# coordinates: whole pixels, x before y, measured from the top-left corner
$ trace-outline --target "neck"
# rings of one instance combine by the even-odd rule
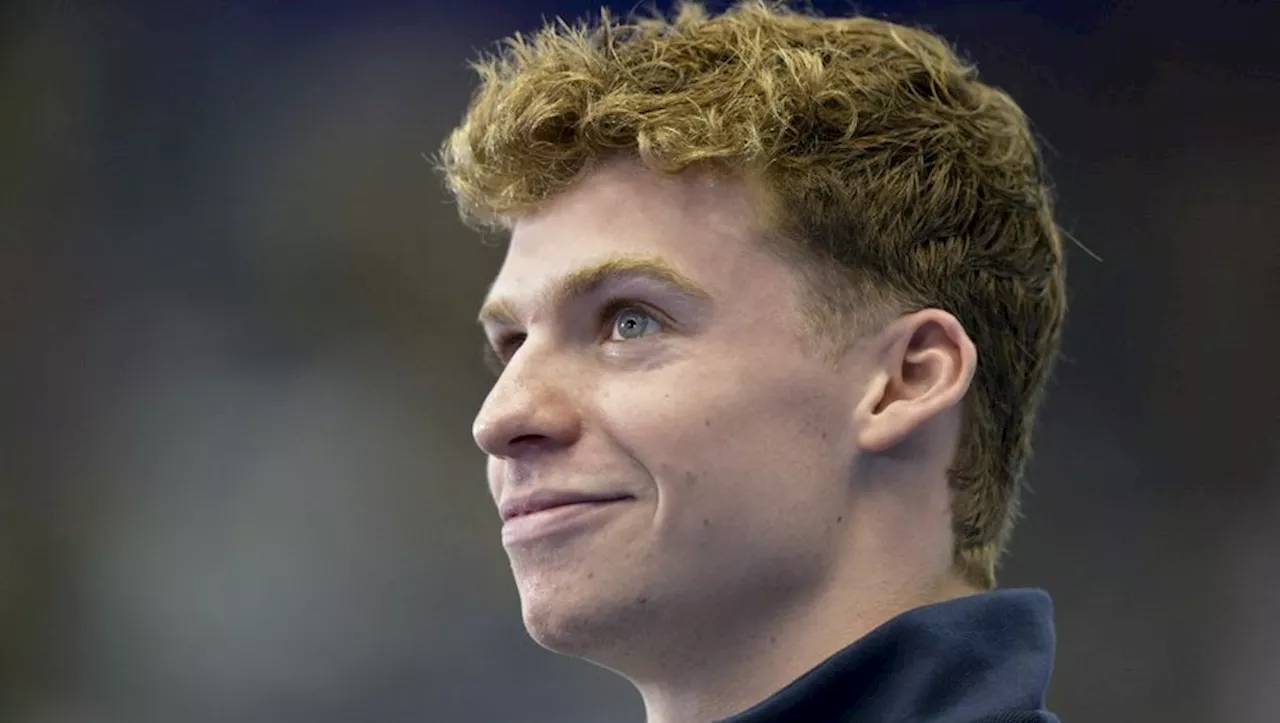
[[[951,575],[925,585],[896,587],[882,584],[836,587],[807,602],[762,619],[758,608],[736,620],[718,619],[714,636],[702,630],[686,636],[679,654],[665,656],[658,674],[629,677],[642,696],[648,723],[688,723],[725,718],[761,702],[832,655],[890,619],[907,610],[978,592]]]
[[[866,479],[881,479],[893,471],[897,484],[866,485],[856,503],[845,509],[845,524],[827,549],[832,551],[824,573],[800,586],[757,585],[755,593],[715,602],[709,619],[705,602],[690,607],[688,620],[670,619],[650,627],[650,634],[636,657],[615,669],[633,682],[644,702],[648,723],[698,723],[730,717],[763,701],[817,665],[897,615],[915,608],[979,592],[957,575],[954,565],[950,497],[944,484],[925,484],[920,481],[945,478],[941,471],[927,478],[917,469],[867,472]]]

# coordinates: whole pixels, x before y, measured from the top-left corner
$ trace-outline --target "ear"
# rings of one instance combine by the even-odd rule
[[[872,452],[883,452],[895,446],[930,420],[959,403],[969,388],[977,366],[977,350],[961,324],[953,315],[940,309],[927,308],[897,318],[875,335],[875,344],[872,350],[874,364],[866,390],[856,409],[859,447]]]

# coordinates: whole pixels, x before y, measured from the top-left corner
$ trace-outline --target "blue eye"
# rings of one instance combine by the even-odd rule
[[[661,329],[661,325],[654,316],[636,307],[624,307],[613,315],[610,336],[610,341],[624,341],[636,339]]]

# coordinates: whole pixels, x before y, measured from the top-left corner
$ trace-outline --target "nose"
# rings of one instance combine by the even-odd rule
[[[522,353],[505,369],[481,407],[473,426],[473,436],[477,445],[488,455],[499,458],[516,458],[571,445],[581,433],[581,418],[571,391],[574,382],[572,374],[563,369],[554,369],[545,361],[541,362],[531,354],[524,354],[530,349],[522,349]]]

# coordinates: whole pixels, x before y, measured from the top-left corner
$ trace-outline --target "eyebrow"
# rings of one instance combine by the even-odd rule
[[[691,279],[678,271],[663,259],[655,256],[629,255],[616,257],[572,271],[542,293],[539,300],[552,308],[559,308],[574,300],[596,292],[606,285],[634,279],[648,280],[684,296],[708,302],[711,296]],[[481,325],[495,325],[518,326],[518,317],[514,303],[504,298],[492,298],[485,302],[477,318]]]

